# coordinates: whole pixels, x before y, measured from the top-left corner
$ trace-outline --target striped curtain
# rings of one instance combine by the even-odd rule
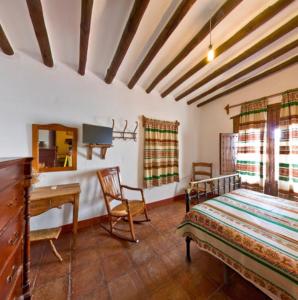
[[[266,178],[265,174],[266,168],[265,169],[266,153],[266,147],[265,143],[266,131],[267,107],[268,103],[266,99],[262,99],[247,103],[244,103],[241,107],[237,153],[237,171],[241,177],[241,181],[244,187],[262,191],[264,190],[265,178]]]
[[[284,93],[280,112],[280,146],[279,169],[279,193],[281,197],[291,199],[298,201],[298,88]]]
[[[178,160],[178,130],[179,122],[172,122],[150,119],[143,117],[143,124],[145,133],[144,146],[144,187],[148,188],[179,181]]]

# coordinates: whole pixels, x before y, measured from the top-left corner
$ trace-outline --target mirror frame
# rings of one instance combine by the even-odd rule
[[[69,127],[59,124],[32,124],[32,151],[33,161],[32,165],[34,169],[38,172],[42,173],[43,172],[47,172],[68,171],[77,170],[77,157],[78,135],[78,129],[76,128]],[[40,168],[39,165],[39,129],[44,130],[66,131],[70,131],[73,133],[72,158],[72,167],[60,167]]]

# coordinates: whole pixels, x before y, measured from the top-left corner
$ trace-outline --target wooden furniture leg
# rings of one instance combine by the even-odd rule
[[[146,218],[146,221],[151,221],[148,215],[147,209],[145,205],[144,209],[144,213]]]
[[[61,256],[58,252],[52,240],[49,240],[52,250],[55,255],[59,260],[61,263],[63,260]]]
[[[78,220],[79,202],[79,195],[76,195],[75,198],[75,200],[73,204],[73,241],[72,248],[74,249],[76,245],[76,241],[78,226]]]
[[[130,229],[131,232],[132,240],[138,243],[139,242],[136,238],[134,230],[134,227],[133,220],[130,214],[128,214],[128,217]]]
[[[191,238],[190,237],[186,237],[186,258],[188,262],[191,262],[190,247]]]

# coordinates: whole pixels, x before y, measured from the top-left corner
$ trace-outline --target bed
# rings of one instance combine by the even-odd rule
[[[188,211],[183,221],[179,226],[177,230],[180,235],[186,238],[187,250],[187,256],[190,261],[190,251],[189,245],[190,241],[195,242],[201,250],[208,252],[222,261],[273,299],[298,299],[298,202],[283,199],[267,195],[255,191],[239,188],[196,205],[189,209],[189,201],[186,201]],[[231,190],[231,177],[228,184],[228,189]]]

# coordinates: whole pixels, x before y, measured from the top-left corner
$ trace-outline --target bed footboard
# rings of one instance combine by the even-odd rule
[[[190,212],[190,208],[192,200],[202,201],[206,201],[207,199],[215,197],[237,189],[241,188],[241,179],[239,174],[233,174],[229,175],[226,175],[212,178],[203,180],[190,182],[189,187],[185,191],[185,195],[186,213]],[[189,263],[191,261],[190,246],[191,238],[186,236],[185,240],[186,244],[186,258]]]

